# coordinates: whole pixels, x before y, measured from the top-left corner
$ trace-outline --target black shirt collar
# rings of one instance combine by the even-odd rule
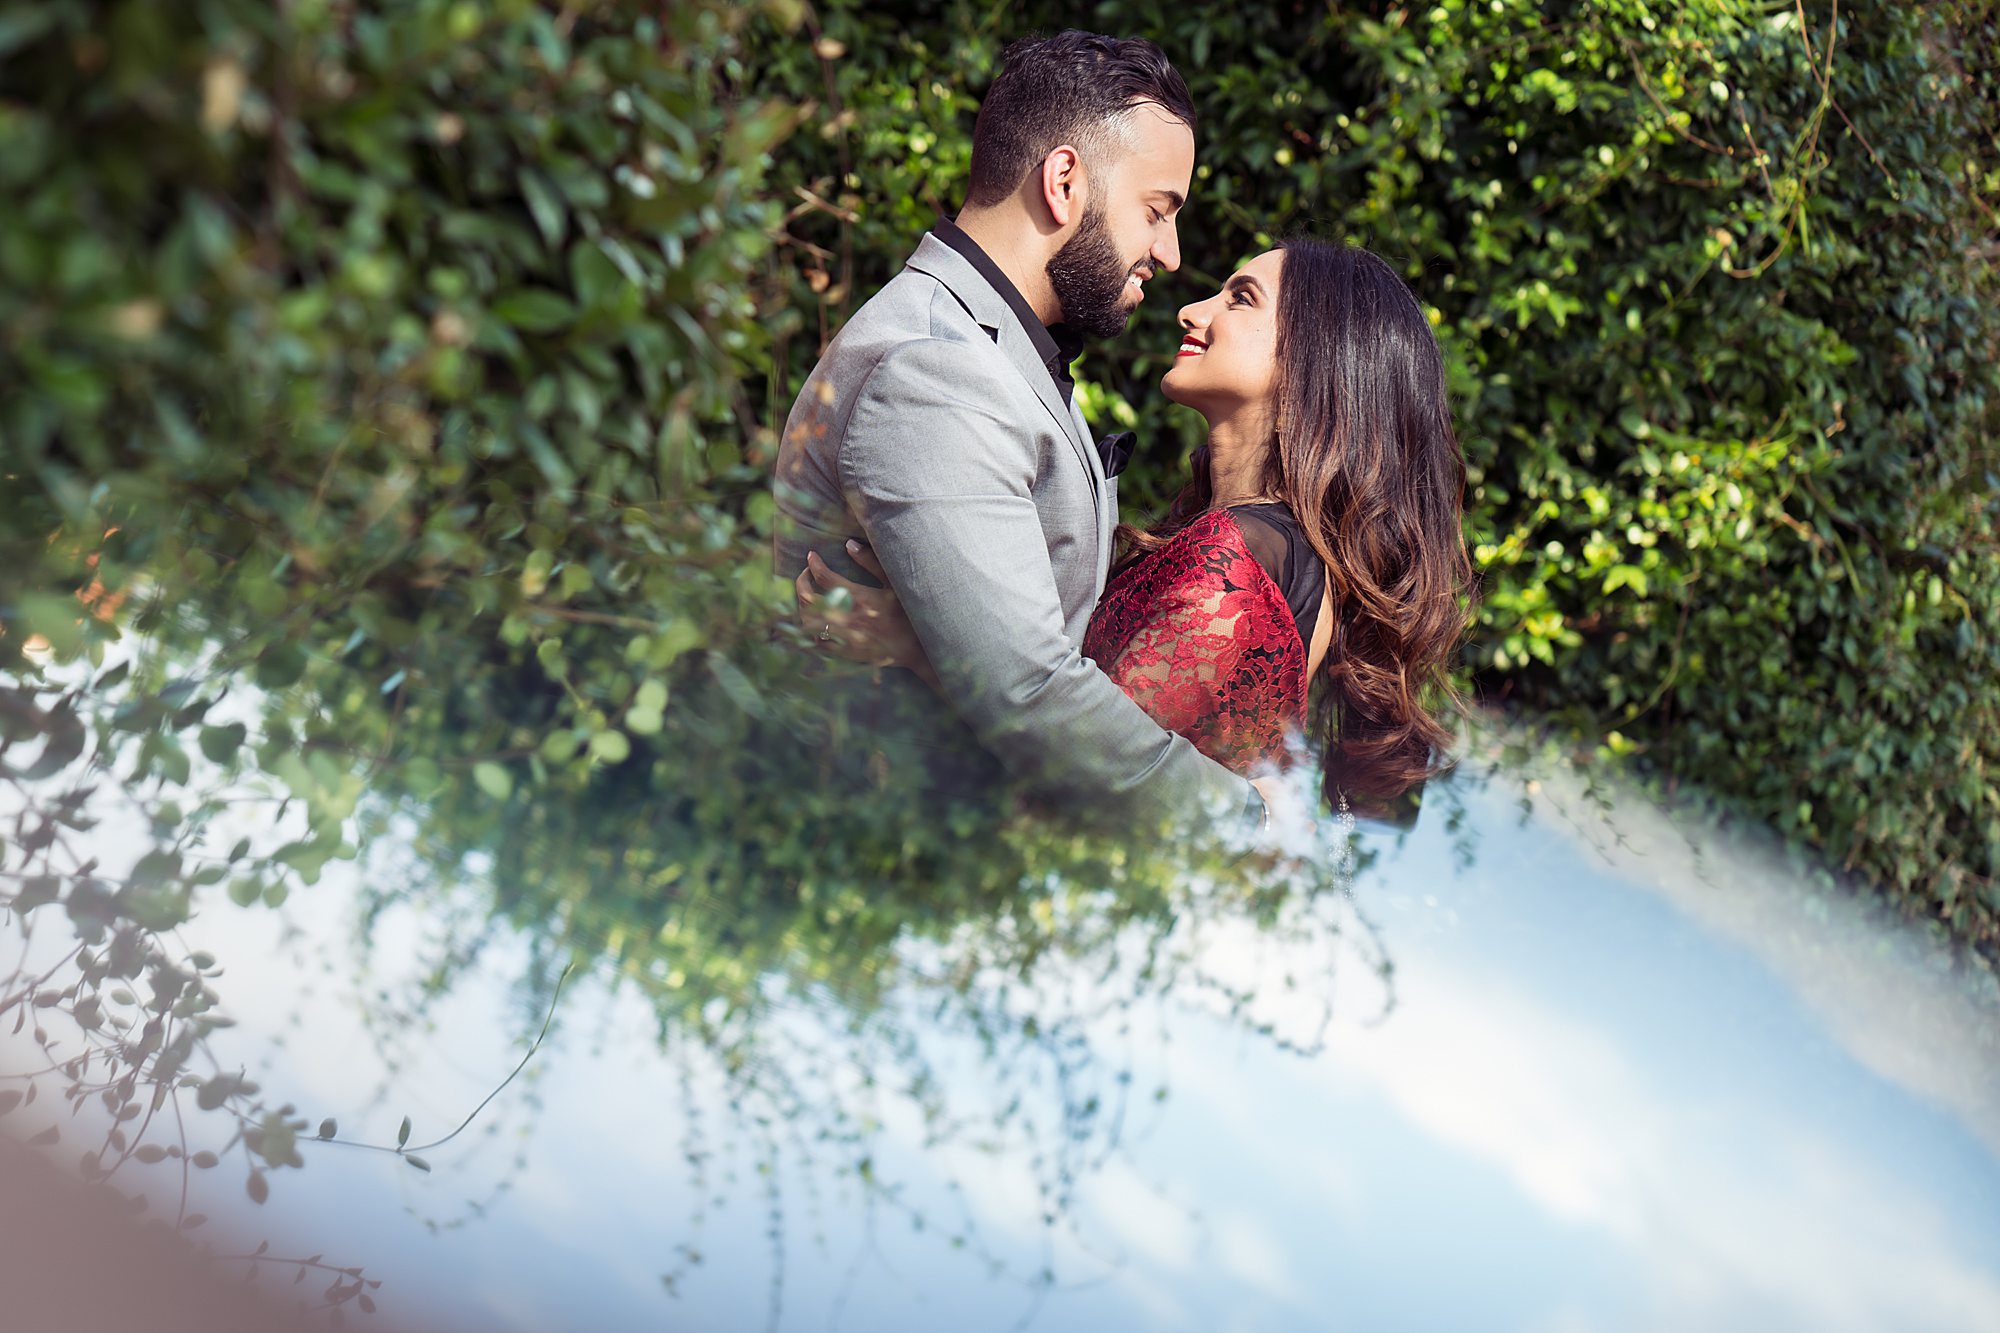
[[[1083,350],[1083,337],[1064,323],[1046,327],[1015,285],[977,243],[951,220],[940,216],[932,229],[937,238],[962,255],[1003,299],[1018,317],[1040,360],[1044,363],[1066,402],[1070,401],[1073,389],[1069,366]]]

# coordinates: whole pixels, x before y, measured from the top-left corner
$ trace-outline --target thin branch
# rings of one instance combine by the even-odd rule
[[[552,1024],[564,986],[576,966],[573,962],[566,966],[557,981],[544,1022],[538,1034],[518,1063],[500,1084],[487,1094],[454,1130],[438,1139],[414,1146],[387,1147],[362,1141],[337,1138],[302,1138],[298,1142],[350,1147],[402,1156],[424,1152],[448,1142],[464,1132],[487,1106],[520,1074],[542,1045]]]
[[[1646,79],[1639,60],[1627,44],[1628,58],[1639,87],[1660,112],[1667,128],[1683,140],[1711,153],[1733,158],[1737,155],[1733,147],[1712,142],[1685,129],[1675,123],[1673,112],[1654,91]]]
[[[572,962],[566,965],[556,983],[548,1011],[541,1029],[534,1041],[505,1080],[483,1099],[456,1129],[439,1139],[402,1151],[409,1152],[425,1151],[446,1143],[464,1131],[487,1105],[519,1075],[541,1046],[552,1024],[564,985],[576,965]]]

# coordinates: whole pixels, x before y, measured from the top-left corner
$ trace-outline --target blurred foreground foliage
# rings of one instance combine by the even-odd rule
[[[672,3],[10,0],[0,18],[0,669],[21,683],[5,721],[19,772],[61,773],[81,753],[165,801],[164,842],[199,838],[198,804],[170,799],[205,763],[261,778],[305,824],[227,891],[268,901],[354,850],[368,811],[410,810],[437,865],[485,855],[515,916],[603,922],[583,933],[639,973],[671,975],[661,904],[727,901],[669,953],[753,971],[804,922],[880,942],[917,920],[1008,919],[1067,894],[1114,887],[1136,904],[1170,902],[1184,848],[1139,837],[1114,845],[1051,826],[814,776],[812,757],[839,743],[789,690],[788,584],[765,561],[772,428],[823,340],[955,200],[977,98],[1008,38],[1068,22],[1156,37],[1182,65],[1205,116],[1180,294],[1191,295],[1289,229],[1351,235],[1406,267],[1450,351],[1474,483],[1470,524],[1486,583],[1471,663],[1480,685],[1816,842],[1973,939],[1999,940],[2000,562],[1995,562],[1994,5],[1842,12],[1737,3],[1254,8]],[[1135,510],[1169,492],[1192,430],[1149,387],[1174,347],[1163,301],[1082,365],[1086,409],[1148,440],[1128,492]]]
[[[474,878],[537,940],[631,975],[677,1020],[755,1010],[769,976],[827,989],[864,1011],[893,945],[977,927],[1011,966],[1143,919],[1165,929],[1188,893],[1262,869],[1191,838],[1106,837],[1020,814],[1005,800],[951,804],[857,763],[796,677],[790,582],[769,570],[764,393],[773,353],[803,322],[769,257],[785,215],[769,153],[813,108],[748,87],[745,29],[802,17],[727,4],[333,3],[212,0],[186,7],[62,0],[0,9],[0,488],[0,789],[29,811],[0,843],[0,906],[168,930],[210,895],[273,905],[386,833],[424,856],[412,879],[434,886]],[[136,798],[155,842],[135,866],[92,852],[99,788]],[[1292,880],[1281,874],[1230,902],[1263,912]]]

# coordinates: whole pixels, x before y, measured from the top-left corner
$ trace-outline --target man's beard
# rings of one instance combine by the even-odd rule
[[[1048,262],[1045,270],[1063,313],[1063,322],[1088,336],[1113,337],[1123,332],[1135,306],[1127,303],[1124,294],[1128,278],[1136,271],[1151,269],[1145,262],[1129,266],[1122,261],[1111,238],[1101,206],[1089,206],[1076,232]]]

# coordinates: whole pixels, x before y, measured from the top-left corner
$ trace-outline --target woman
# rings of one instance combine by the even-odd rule
[[[1150,531],[1121,526],[1124,550],[1093,616],[1083,650],[1159,722],[1245,774],[1289,764],[1303,736],[1322,753],[1329,791],[1358,808],[1378,810],[1431,775],[1448,736],[1435,708],[1454,703],[1447,664],[1466,623],[1471,571],[1460,528],[1465,469],[1449,421],[1442,359],[1427,319],[1407,285],[1377,256],[1359,249],[1300,238],[1258,256],[1233,275],[1216,296],[1180,310],[1183,342],[1161,390],[1206,418],[1209,438],[1193,457],[1193,477]],[[866,634],[848,619],[838,651],[931,674],[905,622],[884,602]],[[823,587],[838,582],[816,559],[810,574]]]

